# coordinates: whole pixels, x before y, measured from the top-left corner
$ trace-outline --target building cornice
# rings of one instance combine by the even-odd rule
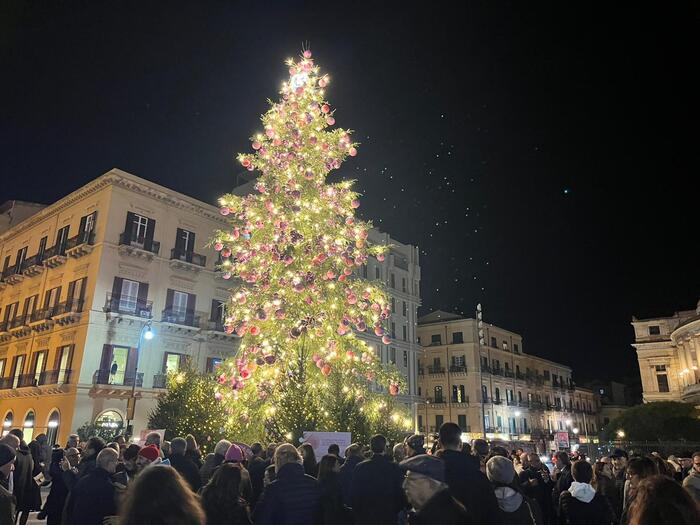
[[[7,231],[0,235],[0,242],[5,242],[9,239],[24,232],[67,208],[109,186],[120,187],[162,202],[169,206],[188,211],[194,214],[219,223],[224,226],[228,223],[219,213],[215,206],[207,204],[121,170],[115,168],[86,184],[26,219]]]

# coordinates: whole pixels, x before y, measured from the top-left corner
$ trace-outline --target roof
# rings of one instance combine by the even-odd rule
[[[426,324],[443,322],[450,321],[461,320],[465,320],[466,318],[460,315],[440,310],[435,311],[418,318],[418,324]]]

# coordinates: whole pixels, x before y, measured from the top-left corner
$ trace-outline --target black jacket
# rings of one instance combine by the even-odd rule
[[[270,461],[256,456],[249,463],[248,467],[252,488],[252,497],[250,503],[254,507],[264,488],[264,477],[265,469],[270,465]]]
[[[322,523],[325,525],[346,525],[352,522],[350,511],[343,505],[342,490],[338,473],[331,473],[328,478],[318,481],[321,492],[321,501]]]
[[[97,468],[78,481],[69,495],[66,504],[66,511],[67,525],[101,525],[105,517],[117,514],[115,494],[115,489],[110,479],[110,474],[102,468]]]
[[[443,450],[441,457],[445,463],[445,476],[451,495],[463,505],[476,524],[496,524],[498,510],[498,504],[491,485],[484,473],[480,471],[477,464],[466,455],[461,452],[450,450]]]
[[[288,463],[280,469],[275,480],[263,492],[254,511],[254,524],[259,525],[315,525],[320,523],[320,490],[316,480],[312,477],[305,474],[303,466],[297,463]]]
[[[89,474],[96,469],[96,454],[89,457],[83,457],[78,464],[78,478],[82,478]]]
[[[41,509],[41,496],[39,487],[33,478],[34,462],[31,454],[26,444],[23,441],[17,451],[13,476],[13,493],[16,499],[16,511],[32,511]]]
[[[560,523],[567,525],[610,525],[614,520],[612,508],[606,498],[601,495],[596,493],[594,497],[589,503],[585,503],[573,497],[568,491],[563,491],[560,496],[559,509]]]
[[[571,465],[567,465],[562,469],[560,470],[556,478],[552,492],[552,500],[553,506],[557,511],[557,515],[559,515],[559,501],[561,493],[569,489],[573,480],[571,472]]]
[[[352,482],[356,466],[364,459],[358,456],[349,456],[340,468],[340,472],[339,472],[343,498],[343,504],[349,507],[352,504],[351,495]]]
[[[193,461],[187,457],[181,454],[172,454],[169,459],[171,465],[188,483],[193,491],[196,492],[202,487],[202,481],[199,470]]]
[[[542,474],[542,469],[548,469],[545,465],[538,469],[528,465],[518,476],[518,480],[523,493],[530,498],[534,499],[538,504],[546,522],[551,513],[551,500],[550,495],[552,491],[552,484],[551,479],[547,472],[546,479]],[[534,480],[534,484],[529,483]]]
[[[375,455],[370,459],[361,462],[355,467],[351,488],[351,500],[355,523],[359,525],[383,525],[396,524],[398,513],[406,506],[402,486],[403,476],[400,468],[385,455]]]
[[[61,516],[66,499],[68,495],[69,489],[65,483],[63,473],[59,463],[53,462],[49,466],[49,471],[52,481],[50,491],[43,508],[48,516]]]
[[[409,525],[468,525],[473,523],[463,505],[451,496],[448,489],[440,491],[433,496],[420,511],[409,515]]]

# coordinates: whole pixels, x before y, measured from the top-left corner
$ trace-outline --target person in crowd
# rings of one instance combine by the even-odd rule
[[[225,458],[225,463],[233,463],[241,469],[241,496],[248,502],[252,500],[253,496],[253,490],[249,472],[245,467],[246,458],[242,449],[237,444],[232,443],[227,450]]]
[[[527,454],[523,453],[522,458],[514,449],[511,453],[512,462],[517,476],[519,477],[523,470],[526,463],[527,465]]]
[[[692,456],[692,469],[683,480],[682,485],[699,505],[700,503],[700,452],[695,452]]]
[[[355,522],[359,525],[385,524],[395,522],[398,514],[404,506],[405,502],[402,486],[402,473],[398,466],[392,462],[386,453],[387,443],[386,439],[383,435],[377,434],[370,439],[370,447],[373,454],[371,458],[361,462],[355,468],[351,489],[351,499]]]
[[[406,472],[402,487],[404,489],[407,501],[412,508],[409,517],[409,523],[413,525],[428,525],[432,524],[449,525],[462,525],[471,524],[472,522],[464,506],[451,495],[446,482],[444,461],[436,457],[425,454],[412,456],[401,463],[400,468]]]
[[[498,445],[490,447],[490,453],[489,460],[491,457],[498,456],[504,457],[510,459],[509,453],[505,447]]]
[[[396,464],[400,464],[405,458],[405,448],[403,443],[397,443],[392,450],[392,456],[393,460]]]
[[[461,429],[457,424],[449,422],[441,426],[439,432],[439,439],[442,450],[441,458],[445,463],[445,478],[451,494],[456,499],[465,507],[474,521],[480,524],[487,524],[496,523],[498,512],[498,505],[492,488],[485,474],[480,470],[478,461],[472,456],[468,456],[460,452],[461,446]],[[475,445],[481,448],[479,444],[475,441]]]
[[[0,443],[0,523],[9,525],[14,523],[15,513],[15,504],[16,500],[13,494],[8,488],[10,476],[12,475],[13,466],[16,458],[16,450],[10,445],[6,443]]]
[[[598,461],[593,465],[594,475],[592,484],[597,493],[604,497],[608,502],[613,512],[615,521],[619,520],[619,511],[621,514],[621,505],[612,471],[611,464],[608,462]]]
[[[303,459],[303,463],[305,474],[313,477],[317,477],[318,473],[318,464],[316,460],[315,453],[312,446],[308,443],[302,443],[298,448],[299,451]]]
[[[252,487],[252,497],[250,503],[253,508],[264,488],[264,479],[265,469],[270,465],[270,461],[264,458],[265,452],[261,443],[257,442],[251,445],[251,451],[253,456],[249,462],[248,469]]]
[[[629,525],[695,525],[700,523],[700,508],[689,494],[681,488],[679,484],[665,476],[655,475],[647,478],[639,483],[635,500],[630,509]]]
[[[489,455],[490,451],[489,445],[487,441],[483,439],[478,438],[473,440],[472,445],[472,454],[478,459],[479,463],[479,467],[482,472],[485,473],[485,469],[486,461]]]
[[[620,521],[621,525],[627,525],[629,522],[629,510],[635,499],[637,494],[637,488],[642,480],[658,474],[654,461],[647,457],[633,457],[626,465],[627,484],[624,492],[623,509]]]
[[[515,482],[516,476],[515,469],[511,460],[501,455],[495,455],[486,463],[486,474],[493,487],[493,493],[497,503],[495,518],[492,522],[505,525],[543,525],[542,516],[539,506],[535,500],[528,497],[521,492]]]
[[[210,480],[201,490],[201,500],[208,524],[227,525],[251,525],[249,509],[246,501],[239,496],[241,489],[241,469],[231,462],[220,466],[214,473]]]
[[[160,461],[160,456],[158,448],[154,445],[149,445],[143,447],[139,450],[137,460],[136,459],[137,471],[139,473],[144,470],[144,468],[156,462]]]
[[[160,454],[162,459],[167,459],[170,457],[171,451],[171,442],[167,440],[163,440],[160,446]]]
[[[68,450],[66,449],[71,448],[79,449],[80,445],[80,439],[78,435],[79,434],[70,434],[68,437],[66,447],[65,445],[64,450]]]
[[[559,502],[560,494],[569,488],[573,479],[571,473],[571,462],[568,455],[565,451],[558,451],[552,456],[555,464],[554,484],[551,495],[551,499],[553,507],[557,516],[559,511]]]
[[[101,525],[107,517],[117,515],[116,498],[116,492],[110,478],[116,470],[118,459],[118,452],[106,446],[97,455],[95,459],[95,468],[79,479],[68,496],[65,506],[65,517],[67,525]]]
[[[614,450],[610,457],[612,465],[612,470],[618,495],[619,508],[615,509],[618,519],[620,518],[623,510],[626,480],[627,480],[626,470],[629,457],[626,451],[618,448]]]
[[[129,487],[119,518],[119,525],[203,525],[207,523],[204,511],[197,497],[192,491],[189,485],[175,469],[164,465],[156,465],[141,472]]]
[[[64,450],[64,458],[60,464],[62,472],[62,478],[69,492],[71,490],[77,481],[78,477],[78,467],[80,460],[80,451],[76,448],[68,448]]]
[[[521,464],[522,470],[518,477],[518,482],[524,494],[537,502],[539,506],[545,523],[549,523],[552,513],[551,501],[550,497],[552,490],[552,484],[549,471],[547,467],[541,463],[540,457],[535,453],[523,453],[521,455]]]
[[[106,447],[106,443],[102,438],[95,436],[89,438],[82,453],[79,465],[78,466],[78,479],[84,477],[96,468],[96,458],[100,451]]]
[[[34,462],[30,451],[27,445],[24,441],[24,435],[22,429],[13,429],[9,432],[20,440],[20,445],[16,452],[13,479],[13,493],[16,499],[17,524],[24,525],[28,522],[29,512],[41,510],[41,496],[39,487],[33,478],[34,466]]]
[[[177,470],[180,474],[188,483],[195,494],[201,487],[202,482],[198,467],[191,459],[186,456],[187,446],[187,442],[185,438],[177,437],[171,441],[171,453],[169,459],[171,466]]]
[[[48,443],[48,439],[45,433],[40,433],[29,443],[29,447],[34,463],[33,477],[43,474],[45,478],[42,483],[42,486],[47,486],[50,480],[49,468],[51,457],[51,447]]]
[[[674,455],[670,455],[667,457],[667,461],[673,473],[673,479],[681,484],[683,480],[681,461]]]
[[[253,520],[256,525],[275,525],[312,524],[318,523],[320,519],[320,489],[315,479],[305,474],[301,456],[295,447],[290,444],[282,444],[276,449],[274,459],[276,478],[263,492],[254,511]]]
[[[339,445],[335,444],[330,444],[327,450],[327,454],[334,455],[338,460],[339,466],[343,465],[345,460],[344,459],[340,454],[340,449]]]
[[[138,445],[132,443],[126,447],[123,453],[123,463],[122,465],[123,471],[126,477],[126,484],[131,483],[136,476],[138,469],[137,461],[141,447]]]
[[[185,438],[187,445],[185,456],[196,465],[197,469],[201,468],[203,464],[202,455],[196,440],[192,434],[188,434]],[[172,448],[172,442],[171,445]]]
[[[425,454],[424,441],[424,436],[420,434],[414,434],[406,438],[404,442],[405,454],[405,458],[410,458],[417,455]]]
[[[226,453],[231,445],[230,441],[224,439],[217,442],[213,452],[208,454],[205,458],[202,466],[199,471],[202,482],[202,484],[207,484],[214,472],[225,460]]]
[[[265,454],[265,458],[269,461],[270,461],[270,464],[273,464],[274,458],[274,454],[277,447],[277,443],[269,443],[267,447]]]
[[[160,450],[161,448],[161,438],[160,433],[156,432],[150,432],[146,437],[145,444],[144,446],[154,445],[156,447]]]
[[[319,465],[318,483],[321,491],[321,506],[322,524],[327,525],[348,525],[351,521],[351,517],[343,502],[342,493],[342,489],[339,476],[340,466],[337,456],[331,454],[327,454],[321,458]]]
[[[344,452],[345,458],[345,463],[341,466],[339,474],[343,497],[343,502],[345,506],[350,507],[352,503],[351,498],[351,490],[354,473],[356,467],[363,459],[361,452],[361,447],[358,443],[353,443],[346,448]]]
[[[661,455],[657,453],[653,453],[649,458],[655,463],[657,471],[660,475],[663,475],[673,479],[674,472],[669,464]]]
[[[264,488],[265,488],[271,484],[276,478],[275,468],[275,464],[273,462],[272,464],[268,466],[265,470],[264,479],[263,478]]]
[[[583,459],[572,463],[571,471],[573,480],[569,488],[561,493],[559,504],[559,514],[561,518],[561,522],[567,525],[610,525],[615,520],[612,508],[608,500],[594,489],[591,484],[593,477],[593,470],[590,464]]]
[[[47,519],[47,525],[60,525],[63,509],[68,495],[69,489],[65,482],[61,465],[65,458],[65,451],[61,448],[53,450],[49,468],[52,482],[50,491],[43,508],[43,512]]]

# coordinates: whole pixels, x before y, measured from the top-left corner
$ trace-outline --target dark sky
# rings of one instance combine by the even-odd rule
[[[666,2],[647,7],[565,2],[466,2],[467,7],[423,1],[420,8],[381,7],[382,2],[328,2],[320,6],[290,2],[161,2],[53,2],[54,7],[37,7],[38,2],[8,1],[0,7],[1,107],[0,132],[1,200],[12,198],[50,203],[115,166],[211,203],[235,184],[234,153],[249,150],[248,136],[260,129],[258,118],[287,75],[283,61],[309,42],[319,65],[333,78],[328,94],[340,126],[354,129],[362,148],[340,171],[356,179],[364,195],[362,214],[398,239],[421,247],[423,314],[438,307],[471,315],[477,301],[484,304],[485,320],[523,334],[525,351],[573,365],[577,378],[637,376],[630,319],[695,307],[700,291],[697,255],[700,163],[697,58],[700,36],[697,8],[690,2]]]

